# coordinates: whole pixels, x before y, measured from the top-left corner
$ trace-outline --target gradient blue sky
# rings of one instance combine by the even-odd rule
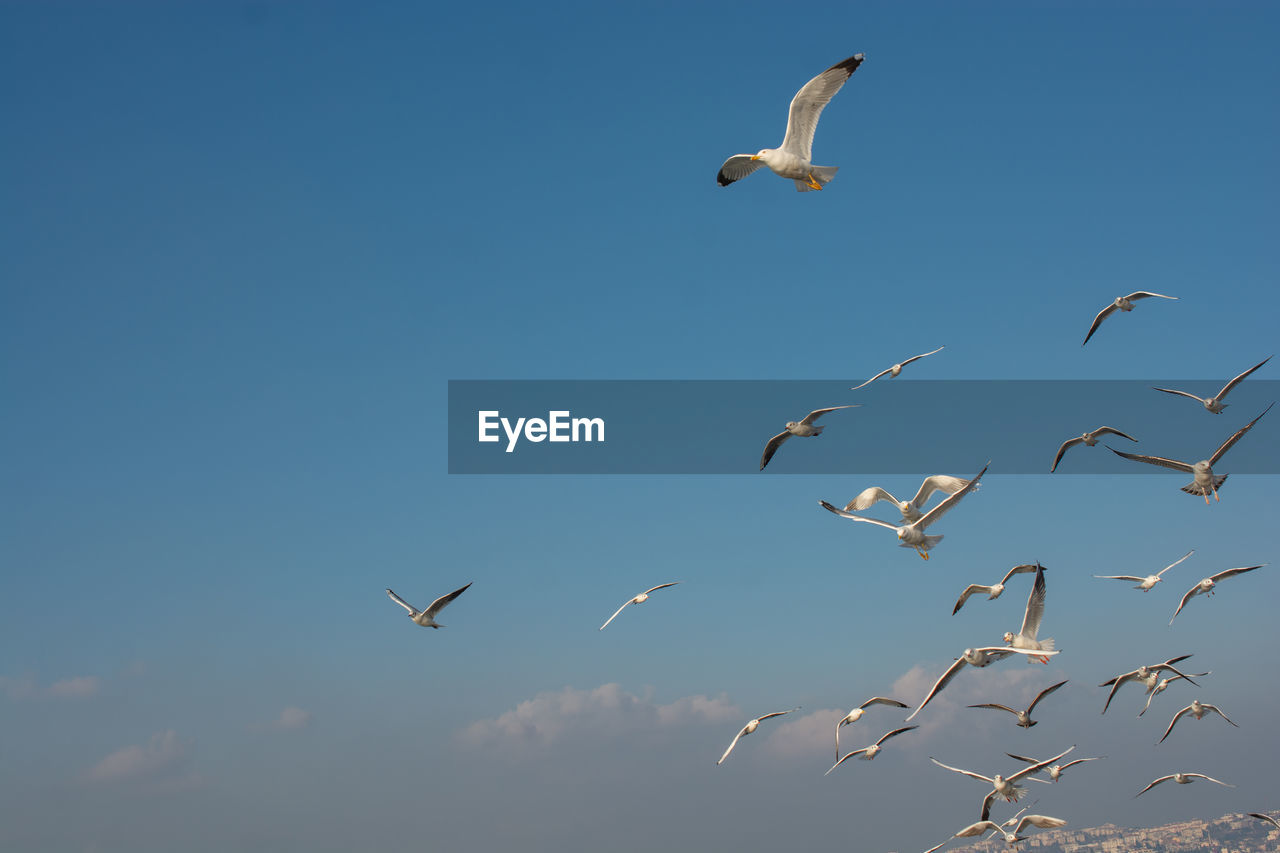
[[[1275,561],[1276,478],[1235,474],[1214,507],[1177,492],[1177,476],[992,476],[939,529],[948,536],[930,562],[819,510],[871,484],[846,477],[449,477],[445,457],[447,379],[596,378],[831,379],[836,394],[900,358],[946,344],[918,378],[1226,378],[1276,351],[1280,11],[1273,4],[1079,3],[642,4],[28,3],[0,5],[0,75],[7,129],[0,137],[0,297],[4,544],[0,596],[0,847],[36,851],[455,849],[772,850],[854,843],[861,849],[923,850],[974,819],[982,790],[927,761],[1008,773],[1004,751],[1112,756],[1038,788],[1039,810],[1087,827],[1280,808],[1265,756],[1280,754],[1272,713],[1280,692],[1258,655],[1276,651],[1280,565],[1231,582],[1166,625],[1184,589],[1220,568]],[[1066,650],[1046,669],[1014,661],[961,677],[878,759],[825,777],[833,719],[875,693],[915,701],[958,652],[1018,626],[1027,585],[949,616],[959,590],[1037,558],[1050,568],[1045,630]],[[825,192],[802,194],[767,172],[722,189],[714,176],[725,156],[779,143],[788,100],[811,75],[860,50],[868,59],[822,117],[814,159],[842,170]],[[1099,681],[1137,665],[1192,651],[1203,689],[1174,686],[1139,721],[1140,690],[1128,688],[1104,718]],[[963,703],[1022,700],[1067,677],[1030,732]],[[382,588],[421,603],[473,580],[433,633],[410,624]],[[1092,316],[1114,296],[1142,288],[1182,297],[1111,320],[1081,349]],[[1222,706],[1241,727],[1190,721],[1155,748],[1170,715],[1196,695]],[[1237,789],[1165,788],[1131,799],[1151,778],[1181,769],[1209,772]],[[804,711],[748,738],[721,768],[713,762],[747,718],[797,705]],[[1089,575],[1154,572],[1194,547],[1198,552],[1147,595]],[[668,579],[684,581],[609,626],[595,629],[628,596]],[[856,747],[900,723],[883,709],[845,732]],[[1224,436],[1261,409],[1241,402],[1221,417]],[[1263,421],[1247,441],[1275,442],[1276,422]],[[909,492],[916,477],[881,482]]]

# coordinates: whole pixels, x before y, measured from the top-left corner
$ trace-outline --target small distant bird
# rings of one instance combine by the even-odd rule
[[[1035,579],[1027,601],[1022,625],[1018,633],[1006,632],[1003,637],[1005,643],[1019,649],[1025,649],[1037,652],[1051,651],[1056,647],[1053,638],[1038,640],[1037,636],[1043,616],[1047,589],[1044,577],[1044,568],[1037,564]],[[1035,658],[1044,664],[1048,664],[1048,658],[1042,655]],[[1026,662],[1031,663],[1033,659],[1029,656]]]
[[[1198,778],[1228,787],[1235,787],[1235,785],[1223,782],[1203,774],[1195,773],[1174,773],[1156,779],[1135,795],[1135,798],[1141,795],[1152,788],[1166,781],[1172,780],[1179,784],[1188,784]]]
[[[761,458],[760,471],[765,468],[783,442],[793,436],[811,437],[820,435],[826,426],[813,426],[817,419],[828,412],[860,406],[862,404],[852,404],[821,409],[813,411],[799,422],[792,421],[786,423],[784,431],[773,437],[768,442]]]
[[[1095,578],[1104,579],[1114,579],[1131,582],[1135,582],[1138,584],[1133,588],[1148,591],[1157,583],[1161,581],[1163,573],[1176,566],[1190,557],[1194,552],[1194,548],[1186,554],[1186,555],[1155,574],[1143,577],[1133,576],[1094,576]]]
[[[914,548],[923,560],[929,559],[928,551],[943,539],[943,535],[925,535],[924,530],[951,509],[966,495],[976,489],[988,466],[985,467],[966,485],[945,499],[931,510],[912,523],[904,525],[896,525],[876,519],[861,516],[839,509],[825,501],[819,500],[820,505],[832,513],[851,520],[877,525],[895,531],[901,547]]]
[[[965,649],[963,653],[943,674],[931,688],[924,699],[912,714],[904,720],[909,723],[960,671],[965,665],[981,668],[1014,654],[1031,655],[1057,655],[1058,651],[1035,652],[1028,650],[1000,646],[1002,647],[985,647]]]
[[[1162,679],[1156,684],[1148,689],[1147,696],[1147,701],[1143,710],[1139,712],[1138,716],[1142,716],[1149,708],[1153,698],[1166,690],[1173,681],[1186,678],[1183,676],[1170,676]],[[1200,673],[1192,673],[1192,677],[1202,677],[1211,674],[1212,671],[1207,671]]]
[[[1114,302],[1103,309],[1096,316],[1081,346],[1085,345],[1105,319],[1117,310],[1124,312],[1129,312],[1133,310],[1133,302],[1147,298],[1155,297],[1173,300],[1177,300],[1178,298],[1145,291],[1138,291],[1122,297],[1117,297]]]
[[[1177,712],[1173,717],[1164,735],[1158,743],[1162,743],[1169,735],[1180,718],[1190,713],[1198,720],[1202,719],[1209,711],[1215,712],[1233,726],[1239,727],[1231,720],[1216,706],[1201,702],[1197,699],[1190,705]]]
[[[1228,405],[1222,401],[1235,386],[1245,378],[1268,362],[1271,356],[1240,374],[1231,380],[1214,396],[1207,398],[1202,398],[1184,391],[1156,387],[1154,390],[1190,398],[1199,401],[1207,411],[1219,415]]]
[[[1262,813],[1248,813],[1250,817],[1252,817],[1270,823],[1280,830],[1280,822],[1278,822],[1276,818]]]
[[[814,166],[811,161],[813,139],[821,112],[864,60],[864,54],[859,53],[834,65],[812,79],[801,88],[791,101],[787,126],[783,142],[778,149],[762,149],[754,155],[736,153],[723,163],[717,176],[719,186],[726,186],[745,177],[765,164],[780,177],[793,179],[797,191],[821,190],[836,174],[838,167]]]
[[[839,759],[839,742],[840,730],[843,726],[857,722],[864,714],[868,707],[878,704],[906,709],[910,706],[897,700],[883,697],[873,697],[852,710],[837,722],[835,731],[836,747],[836,755]]]
[[[1046,696],[1057,690],[1068,682],[1064,680],[1044,689],[1036,696],[1025,710],[1018,710],[999,703],[986,703],[971,705],[967,707],[985,709],[1002,710],[1013,714],[1017,719],[1016,725],[1025,729],[1037,725],[1037,721],[1031,719],[1030,715],[1038,703]]]
[[[1106,757],[1096,757],[1076,759],[1061,765],[1053,765],[1042,769],[1047,772],[1053,782],[1057,782],[1064,771],[1077,764],[1095,760],[1099,760]],[[1040,763],[1035,759],[1021,756],[1010,753],[1005,754],[1016,760],[1034,764]]]
[[[602,625],[597,629],[601,631],[629,605],[643,603],[649,598],[649,594],[657,590],[676,585],[680,582],[670,582],[653,587],[639,594],[628,600]]]
[[[417,624],[421,626],[436,629],[444,626],[435,622],[435,618],[441,610],[469,588],[473,584],[469,583],[465,586],[434,600],[424,611],[418,611],[406,602],[390,589],[386,589],[387,595],[398,604],[407,610],[410,618]]]
[[[877,374],[858,386],[851,388],[851,390],[858,390],[886,375],[896,378],[902,371],[903,367],[913,362],[941,351],[944,347],[940,347],[933,351],[914,356],[894,365],[887,369]]]
[[[945,769],[986,782],[992,786],[992,790],[983,800],[981,820],[985,821],[989,819],[992,800],[997,796],[1003,797],[1006,801],[1015,802],[1026,793],[1026,789],[1017,783],[1021,780],[1040,770],[1057,762],[1076,747],[1073,746],[1053,757],[1030,765],[1006,777],[998,773],[993,777],[987,777],[977,773],[946,765],[931,757],[932,762]]]
[[[908,726],[891,731],[882,736],[875,744],[848,753],[840,758],[836,762],[824,775],[828,775],[849,758],[857,757],[863,760],[873,760],[882,749],[882,744],[891,738],[911,730],[918,728],[918,726]]]
[[[1249,572],[1265,566],[1265,563],[1253,566],[1229,569],[1203,579],[1184,595],[1178,607],[1170,621],[1170,625],[1192,597],[1200,594],[1213,595],[1215,591],[1217,583],[1224,579]]]
[[[1136,442],[1136,438],[1108,426],[1103,426],[1089,432],[1085,432],[1081,436],[1070,439],[1062,443],[1054,459],[1050,473],[1054,473],[1059,463],[1068,449],[1078,444],[1083,444],[1089,447],[1095,446],[1102,435],[1111,434]]]
[[[727,758],[734,748],[741,737],[754,733],[759,726],[761,722],[770,718],[784,715],[799,710],[799,707],[780,712],[772,712],[761,716],[748,722],[735,736],[726,750],[716,764],[719,765]]]
[[[986,819],[972,824],[956,833],[952,838],[979,836],[991,829],[1000,834],[1008,845],[1015,845],[1029,837],[1020,834],[1024,827],[1030,825],[1040,828],[1059,828],[1067,825],[1067,820],[1041,815],[1024,815],[1012,824],[1012,830],[1007,829],[1002,825]],[[940,848],[934,847],[934,851]]]
[[[953,609],[953,616],[959,611],[971,595],[978,593],[986,594],[989,600],[995,600],[1002,594],[1008,581],[1016,574],[1035,572],[1038,568],[1044,570],[1039,564],[1023,564],[1011,568],[999,582],[991,586],[976,584],[971,584],[962,592]]]
[[[847,511],[859,511],[869,509],[878,501],[885,501],[897,507],[905,523],[911,523],[921,518],[923,507],[935,492],[941,491],[948,495],[953,494],[968,485],[969,481],[962,478],[945,475],[934,475],[926,478],[913,498],[908,501],[901,501],[882,488],[874,486],[864,490],[843,508]]]
[[[1163,457],[1126,453],[1107,447],[1114,453],[1125,458],[1193,474],[1193,482],[1180,488],[1186,493],[1203,496],[1207,506],[1210,492],[1218,500],[1218,491],[1229,475],[1215,475],[1212,468],[1231,447],[1237,442],[1274,406],[1274,402],[1260,414],[1226,440],[1209,459],[1200,461],[1193,464]]]
[[[1112,686],[1102,712],[1104,715],[1109,705],[1120,686],[1131,681],[1149,682],[1148,690],[1156,684],[1158,673],[1167,670],[1185,679],[1193,685],[1199,686],[1191,677],[1177,669],[1174,665],[1192,656],[1188,654],[1172,658],[1161,664],[1144,665],[1135,670],[1119,675],[1100,684],[1099,686]]]

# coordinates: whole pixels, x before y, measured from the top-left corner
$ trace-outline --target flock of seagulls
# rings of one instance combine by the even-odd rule
[[[779,176],[793,180],[798,191],[822,190],[838,169],[812,163],[813,140],[820,113],[865,60],[861,52],[828,68],[805,84],[791,101],[785,137],[779,148],[732,156],[721,166],[716,181],[724,187],[765,166]],[[880,486],[867,487],[842,509],[821,499],[820,506],[841,518],[893,530],[901,547],[912,548],[925,560],[944,536],[925,532],[977,489],[990,463],[969,479],[940,474],[926,478],[913,498],[902,501]],[[1039,639],[1047,599],[1046,569],[1037,562],[1014,566],[994,585],[968,584],[951,611],[955,616],[972,595],[985,594],[990,601],[999,598],[1015,575],[1034,574],[1021,628],[1003,634],[1003,645],[979,645],[965,649],[939,677],[904,722],[911,723],[966,667],[980,669],[1012,657],[1045,664],[1060,652],[1052,638]],[[985,775],[930,759],[939,768],[980,781],[988,788],[981,802],[979,819],[924,853],[934,853],[954,839],[998,833],[1010,847],[1024,841],[1026,827],[1053,828],[1067,825],[1062,818],[1022,812],[1001,824],[989,819],[996,798],[1016,803],[1026,792],[1025,781],[1055,783],[1069,767],[1105,758],[1100,756],[1061,761],[1076,748],[1072,746],[1043,761],[1006,752],[1011,759],[1026,765],[1008,774]],[[1110,449],[1121,457],[1192,474],[1193,482],[1182,489],[1191,494],[1215,498],[1228,475],[1213,472],[1213,465],[1269,412],[1270,406],[1229,438],[1207,459],[1195,463]],[[1146,704],[1139,716],[1149,710],[1153,698],[1179,679],[1198,686],[1194,679],[1211,673],[1184,673],[1175,666],[1190,657],[1189,653],[1118,675],[1098,686],[1111,688],[1101,712],[1105,714],[1120,687],[1131,682],[1145,686]],[[827,775],[851,759],[874,760],[888,741],[918,729],[917,724],[892,728],[872,744],[841,754],[841,728],[858,722],[874,706],[907,710],[910,706],[894,698],[875,696],[852,709],[835,726],[835,761]],[[786,422],[785,429],[768,440],[758,465],[761,472],[790,437],[816,437],[826,429],[815,422],[827,413],[859,406],[853,403],[812,410],[803,420]],[[1024,730],[1039,724],[1031,715],[1038,705],[1069,682],[1064,679],[1041,689],[1024,710],[991,701],[967,707],[1008,712]],[[437,628],[439,612],[471,586],[470,582],[418,611],[389,589],[385,591],[419,626]],[[1095,316],[1082,345],[1088,343],[1104,320],[1116,312],[1131,312],[1136,302],[1150,298],[1177,300],[1159,293],[1137,291],[1115,299]],[[1270,360],[1270,356],[1232,379],[1214,397],[1202,398],[1181,390],[1157,388],[1160,392],[1197,399],[1210,413],[1221,414],[1227,394]],[[1137,438],[1107,425],[1061,443],[1049,472],[1055,472],[1067,451],[1078,444],[1092,447],[1108,434],[1137,443]],[[1223,571],[1202,580],[1182,597],[1174,619],[1195,595],[1211,595],[1220,581],[1261,568],[1257,565]],[[1153,575],[1094,575],[1098,578],[1127,581],[1147,593],[1195,551],[1189,553]],[[801,710],[797,707],[765,714],[748,721],[735,735],[716,763],[722,766],[742,738],[756,732],[762,722]],[[1167,739],[1180,719],[1215,713],[1238,728],[1217,706],[1196,700],[1175,714],[1159,743]],[[1155,779],[1134,796],[1139,796],[1168,780],[1184,785],[1197,779],[1234,787],[1200,773],[1178,772]],[[942,351],[941,347],[898,362],[850,390],[858,390],[882,378],[899,376],[905,366]],[[656,585],[624,602],[599,628],[601,632],[629,606],[644,603],[653,592],[677,585],[678,581]],[[883,501],[893,506],[901,517],[896,524],[861,514]],[[945,495],[932,509],[925,509],[934,494]],[[1256,813],[1251,816],[1276,824],[1275,819]]]

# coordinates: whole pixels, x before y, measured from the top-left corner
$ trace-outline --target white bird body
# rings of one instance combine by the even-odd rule
[[[1016,648],[1038,652],[1051,651],[1056,647],[1053,638],[1037,639],[1038,633],[1042,619],[1047,591],[1043,567],[1037,564],[1035,580],[1027,602],[1022,625],[1018,633],[1006,632],[1003,638],[1004,642]],[[1037,659],[1042,663],[1047,664],[1048,658],[1042,656]],[[1033,659],[1028,657],[1027,662],[1032,663]]]
[[[1169,735],[1180,718],[1188,714],[1193,715],[1198,721],[1211,711],[1216,713],[1233,726],[1239,727],[1217,707],[1207,703],[1201,703],[1197,698],[1191,704],[1177,712],[1173,717],[1164,735],[1158,743],[1162,743]]]
[[[1267,363],[1271,356],[1233,378],[1216,394],[1208,398],[1202,398],[1196,395],[1183,391],[1158,387],[1153,389],[1171,394],[1190,398],[1199,401],[1207,411],[1214,414],[1220,414],[1229,405],[1222,401],[1236,385],[1252,373]]]
[[[1135,589],[1139,589],[1145,592],[1153,588],[1157,583],[1161,582],[1163,574],[1187,559],[1195,553],[1193,549],[1180,559],[1169,565],[1157,573],[1143,577],[1122,575],[1123,576],[1093,576],[1100,579],[1114,579],[1136,583]]]
[[[602,631],[615,618],[629,605],[638,605],[648,600],[650,594],[654,591],[676,585],[680,582],[670,582],[653,587],[633,597],[620,606],[598,630]]]
[[[737,733],[724,753],[716,763],[718,766],[727,758],[741,738],[755,732],[759,726],[761,722],[770,718],[780,716],[799,710],[799,707],[780,712],[772,712],[751,720]]]
[[[812,162],[812,143],[818,120],[824,108],[865,59],[864,54],[859,53],[832,66],[810,80],[800,89],[791,101],[785,138],[778,149],[761,149],[755,155],[743,154],[733,155],[724,162],[717,176],[719,186],[726,186],[749,175],[763,165],[768,166],[776,175],[794,180],[797,191],[819,190],[834,177],[839,167],[814,166]]]
[[[971,480],[918,519],[909,524],[897,525],[887,522],[854,514],[846,510],[842,510],[823,500],[819,501],[820,505],[832,513],[851,520],[877,525],[895,531],[901,547],[914,548],[922,559],[930,559],[927,552],[943,539],[943,535],[927,535],[924,531],[958,503],[963,497],[978,487],[980,481],[988,466],[987,465]]]
[[[1265,563],[1253,566],[1229,569],[1215,574],[1200,581],[1183,596],[1177,609],[1171,618],[1169,624],[1171,625],[1176,617],[1191,599],[1197,595],[1211,595],[1215,593],[1218,582],[1227,578],[1253,571],[1266,565]]]
[[[464,586],[435,600],[423,612],[418,610],[406,602],[390,589],[386,589],[387,595],[398,604],[406,609],[410,618],[418,625],[437,629],[444,626],[436,622],[435,618],[441,610],[470,587],[471,582]]]

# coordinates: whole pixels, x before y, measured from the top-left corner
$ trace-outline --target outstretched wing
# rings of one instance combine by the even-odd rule
[[[1219,401],[1228,394],[1239,382],[1264,365],[1270,360],[1271,356],[1235,377],[1227,383],[1217,395]]]
[[[943,764],[930,756],[930,760],[937,765],[944,768],[985,782],[994,785],[993,779],[971,771],[969,771]]]
[[[1130,294],[1125,298],[1131,301],[1135,301],[1147,298],[1162,298],[1172,300],[1176,300],[1179,298],[1164,295],[1152,292],[1139,291]]]
[[[1236,432],[1221,445],[1209,459],[1210,465],[1216,464],[1221,457],[1237,442],[1274,406],[1274,401],[1271,405],[1246,425]]]
[[[1171,774],[1156,779],[1135,795],[1135,798],[1142,795],[1144,793],[1157,785],[1174,778],[1175,777]]]
[[[1043,569],[1037,568],[1035,580],[1027,601],[1023,622],[1020,631],[1021,636],[1036,640],[1042,619],[1047,591]]]
[[[1205,399],[1184,391],[1153,386],[1153,390],[1159,391],[1185,397],[1196,400],[1202,403],[1206,402]]]
[[[1057,755],[1050,758],[1029,765],[1006,777],[1006,781],[1012,782],[1023,778],[1054,764],[1071,752],[1076,747],[1073,745]]]
[[[955,615],[968,599],[972,595],[976,593],[990,594],[994,587],[977,584],[971,584],[962,592],[953,609],[953,615]]]
[[[1188,553],[1178,560],[1167,566],[1159,572],[1157,573],[1157,577],[1163,576],[1163,573],[1174,567],[1175,567],[1195,553],[1195,549],[1191,549]]]
[[[829,511],[839,516],[853,520],[869,523],[884,527],[896,531],[898,527],[890,523],[877,519],[856,515],[845,510],[840,509],[823,500],[819,500],[820,505]]]
[[[1057,828],[1067,825],[1067,820],[1041,815],[1024,815],[1019,821],[1013,831],[1015,835],[1019,834],[1026,824],[1030,824],[1039,828]]]
[[[914,523],[918,529],[923,530],[940,518],[968,494],[977,488],[982,477],[989,466],[989,462],[978,474],[964,486],[954,493],[950,495],[931,510]]]
[[[1162,743],[1169,735],[1179,719],[1192,711],[1192,706],[1187,706],[1176,713],[1173,717],[1166,731],[1158,743]]]
[[[1176,617],[1190,600],[1193,597],[1197,594],[1200,588],[1198,583],[1183,595],[1178,607],[1170,620],[1170,626]]]
[[[1235,785],[1227,783],[1221,781],[1203,774],[1195,773],[1188,773],[1184,776],[1204,779],[1211,782],[1228,787],[1236,787]]]
[[[1003,834],[1003,830],[1001,826],[992,821],[986,819],[974,823],[960,830],[952,837],[970,837],[980,835],[989,830],[994,830]]]
[[[1228,569],[1211,576],[1211,579],[1216,583],[1224,579],[1255,570],[1262,567],[1267,564],[1260,564],[1254,566]]]
[[[1017,715],[1018,712],[1014,709],[999,703],[984,703],[967,706],[973,708],[1001,710]]]
[[[1082,344],[1084,346],[1100,326],[1101,322],[1118,309],[1113,302],[1103,309],[1096,315]]]
[[[911,730],[918,728],[918,726],[907,726],[889,732],[882,736],[876,743],[877,747],[891,738]]]
[[[720,765],[729,755],[733,750],[739,740],[747,732],[747,728],[745,725],[735,736],[722,756],[715,764]]]
[[[906,722],[910,722],[932,699],[937,693],[944,689],[947,685],[965,665],[965,661],[962,656],[954,662],[935,683],[913,713],[906,718]]]
[[[894,496],[878,486],[872,486],[861,492],[845,506],[845,511],[858,510],[866,510],[879,501],[886,501],[892,503],[896,506],[898,502]]]
[[[1141,582],[1145,580],[1145,577],[1130,576],[1096,576],[1092,576],[1101,579],[1116,579],[1124,581],[1137,582]]]
[[[1139,441],[1137,439],[1116,429],[1107,426],[1103,426],[1095,430],[1093,434],[1096,436],[1107,434],[1112,434],[1135,442]]]
[[[388,587],[386,590],[387,595],[394,601],[408,611],[411,617],[418,615],[419,612],[413,607],[406,602],[390,589]]]
[[[859,53],[834,65],[809,81],[800,89],[791,101],[786,133],[780,148],[808,162],[812,159],[812,143],[818,120],[824,108],[865,59],[864,54]]]
[[[858,708],[865,709],[874,704],[879,704],[906,709],[910,706],[897,700],[884,697],[873,697],[862,704]]]
[[[946,347],[939,347],[938,349],[908,358],[900,363],[903,367],[915,361],[933,354],[940,351]]]
[[[1193,472],[1193,466],[1187,463],[1163,457],[1128,453],[1116,450],[1107,445],[1107,449],[1124,458],[1149,464],[1156,465],[1188,473]]]
[[[425,610],[425,614],[430,618],[434,618],[440,611],[470,587],[473,584],[470,583],[452,592],[438,598]]]
[[[836,762],[823,776],[829,775],[832,772],[845,761],[849,759],[866,753],[869,748],[864,748],[852,751],[839,758]]]
[[[1060,688],[1068,682],[1065,680],[1048,687],[1041,691],[1030,704],[1027,709],[1027,713],[1029,716],[1036,706],[1043,698]]]
[[[1236,724],[1215,705],[1203,704],[1203,706],[1206,710],[1210,710],[1216,713],[1229,723],[1235,727],[1240,727]]]
[[[1083,437],[1076,437],[1063,442],[1058,450],[1052,464],[1050,473],[1054,472],[1057,466],[1063,457],[1067,449],[1084,441]]]
[[[799,707],[784,711],[767,713],[757,718],[758,721],[762,721],[770,718],[787,714],[799,710]]]
[[[727,159],[721,167],[717,175],[717,182],[719,186],[726,186],[744,178],[765,165],[763,161],[752,159],[754,155],[746,154],[736,154]]]
[[[1002,584],[1006,584],[1013,576],[1018,574],[1035,572],[1038,570],[1047,571],[1046,568],[1037,563],[1035,564],[1022,564],[1015,566],[1008,571],[1001,581]]]
[[[1248,813],[1249,816],[1272,824],[1280,830],[1280,822],[1278,822],[1276,818],[1262,813]]]
[[[765,448],[761,457],[760,470],[764,469],[777,451],[781,444],[791,437],[790,431],[785,430],[770,439]]]
[[[609,624],[629,605],[633,603],[636,599],[632,598],[627,600],[624,604],[615,611],[598,630],[602,631]]]
[[[888,368],[875,375],[861,384],[850,389],[851,390],[858,390],[863,387],[892,372],[892,368]]]
[[[926,478],[922,483],[912,502],[917,508],[922,508],[935,492],[941,491],[949,495],[958,491],[967,485],[969,481],[962,478],[946,475],[933,475]]]
[[[847,405],[825,408],[812,411],[801,421],[802,424],[811,425],[817,421],[824,414],[837,410],[861,406],[861,404],[850,404]]]

